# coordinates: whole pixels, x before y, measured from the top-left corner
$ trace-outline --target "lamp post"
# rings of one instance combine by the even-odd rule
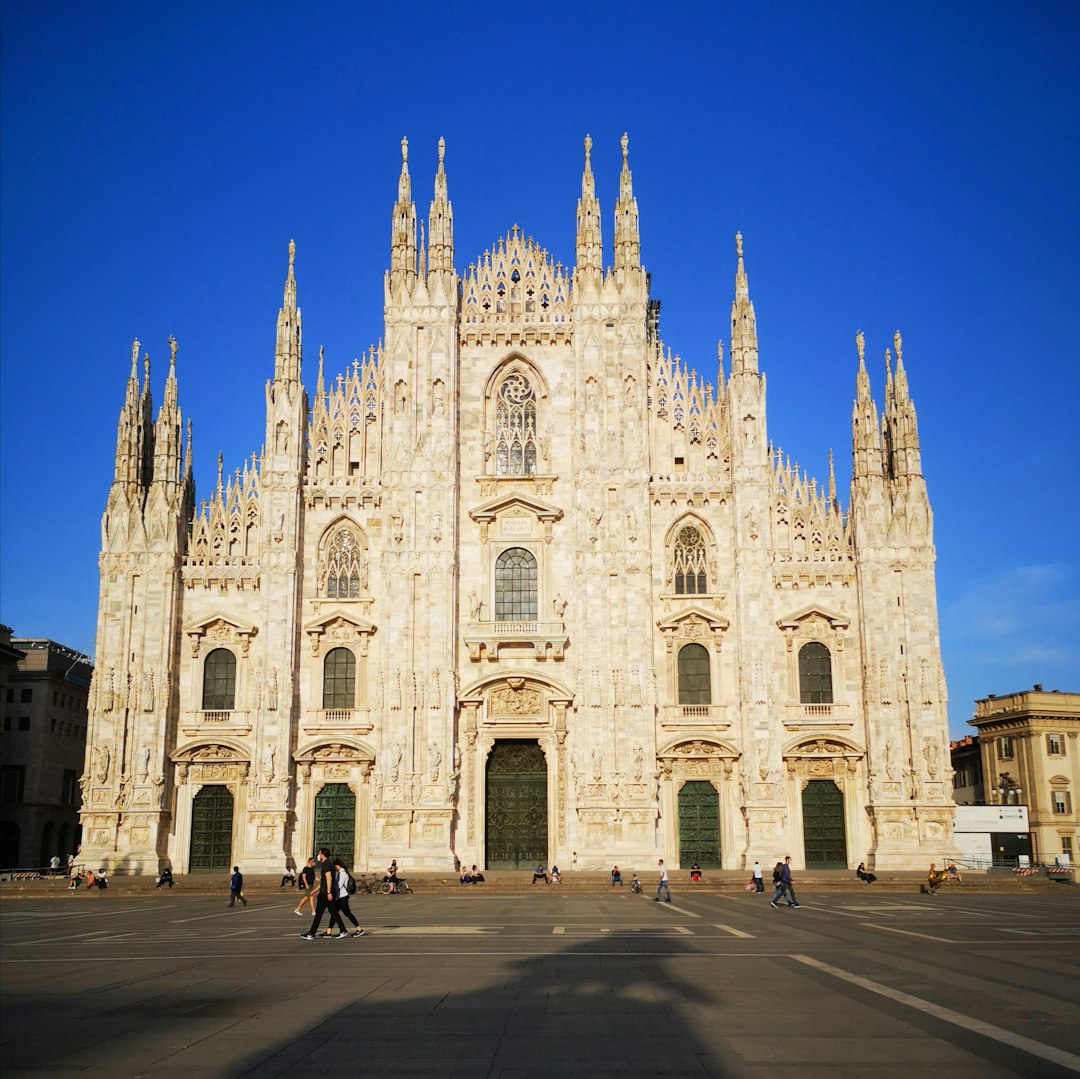
[[[1018,804],[1022,793],[1020,785],[1007,771],[999,774],[996,790],[999,797],[999,804]]]

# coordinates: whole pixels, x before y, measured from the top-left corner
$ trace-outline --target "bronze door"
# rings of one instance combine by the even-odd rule
[[[679,848],[680,866],[685,869],[695,863],[704,868],[721,868],[719,816],[719,796],[712,784],[706,781],[687,781],[678,793]]]
[[[325,846],[350,869],[353,864],[355,844],[356,798],[347,784],[336,783],[325,785],[316,796],[313,847],[312,854]]]
[[[232,866],[233,796],[225,785],[209,785],[202,787],[193,799],[190,856],[190,872],[215,872],[228,871]]]
[[[846,837],[843,794],[832,780],[810,780],[802,793],[804,850],[806,867],[811,868],[847,868]]]
[[[502,740],[496,742],[488,761],[486,776],[486,847],[488,868],[526,869],[548,860],[547,764],[538,742],[530,740]]]

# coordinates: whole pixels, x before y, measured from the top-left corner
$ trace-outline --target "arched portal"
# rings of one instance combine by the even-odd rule
[[[320,790],[315,799],[313,851],[326,847],[350,869],[354,863],[356,844],[356,797],[347,783],[328,783]]]
[[[487,868],[523,869],[548,861],[548,842],[547,761],[538,741],[526,739],[502,739],[495,741],[487,763],[486,776],[486,836]]]
[[[807,868],[846,868],[848,864],[843,794],[834,781],[826,779],[809,780],[802,791],[803,829],[805,864]]]
[[[712,782],[694,780],[684,783],[678,794],[679,847],[680,866],[685,869],[695,863],[705,868],[721,868],[719,806],[719,795]]]
[[[230,869],[232,862],[233,796],[226,785],[205,785],[195,795],[192,804],[191,840],[190,851],[190,872],[224,872]]]

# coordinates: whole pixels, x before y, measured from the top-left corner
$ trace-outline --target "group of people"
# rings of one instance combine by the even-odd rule
[[[533,886],[539,879],[548,884],[555,883],[561,883],[561,874],[557,865],[553,865],[549,872],[542,863],[539,863],[533,872],[532,881]]]
[[[107,870],[103,867],[96,872],[89,870],[83,875],[73,873],[67,890],[76,891],[84,884],[88,890],[93,889],[103,890],[107,889],[109,883]]]
[[[460,869],[459,881],[460,885],[476,884],[484,882],[485,878],[483,873],[479,871],[476,864],[473,864],[470,869],[463,864]]]
[[[365,931],[350,909],[350,896],[356,889],[350,873],[340,859],[333,858],[328,848],[321,847],[315,858],[309,858],[299,874],[297,885],[308,894],[303,896],[293,913],[303,917],[303,908],[307,903],[311,907],[313,919],[308,931],[300,935],[306,940],[315,940],[324,915],[329,913],[329,924],[322,936],[340,940],[350,936],[356,937],[365,936]],[[351,933],[346,929],[345,918],[352,923],[353,929]],[[338,934],[332,933],[336,925]]]

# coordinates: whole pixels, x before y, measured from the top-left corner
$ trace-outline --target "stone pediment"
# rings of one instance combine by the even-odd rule
[[[251,640],[258,634],[258,626],[236,616],[222,612],[215,612],[205,617],[187,624],[184,628],[184,632],[191,640],[193,657],[198,658],[204,638],[209,645],[240,645],[243,656],[247,656]]]
[[[328,743],[324,742],[316,743],[296,752],[293,757],[297,763],[340,762],[369,762],[374,760],[374,754],[362,743],[351,740]]]
[[[812,604],[797,611],[785,618],[779,619],[777,623],[781,629],[801,629],[814,622],[825,623],[833,630],[847,628],[850,623],[848,617],[817,604]]]
[[[667,634],[677,633],[684,634],[689,625],[700,625],[711,633],[722,632],[730,626],[730,620],[715,610],[698,604],[692,604],[670,614],[657,622],[658,629]]]
[[[536,498],[520,492],[508,492],[487,501],[469,511],[471,518],[479,523],[491,523],[501,516],[525,513],[529,514],[546,523],[561,520],[563,511]]]
[[[318,656],[324,641],[329,647],[338,644],[357,647],[361,655],[366,655],[369,638],[376,632],[376,626],[371,622],[344,609],[337,607],[321,612],[319,616],[305,624],[304,629],[312,642],[312,655]]]
[[[247,755],[234,747],[222,744],[210,744],[202,743],[177,750],[170,755],[170,759],[177,763],[184,762],[190,763],[207,761],[228,762],[247,760]]]

